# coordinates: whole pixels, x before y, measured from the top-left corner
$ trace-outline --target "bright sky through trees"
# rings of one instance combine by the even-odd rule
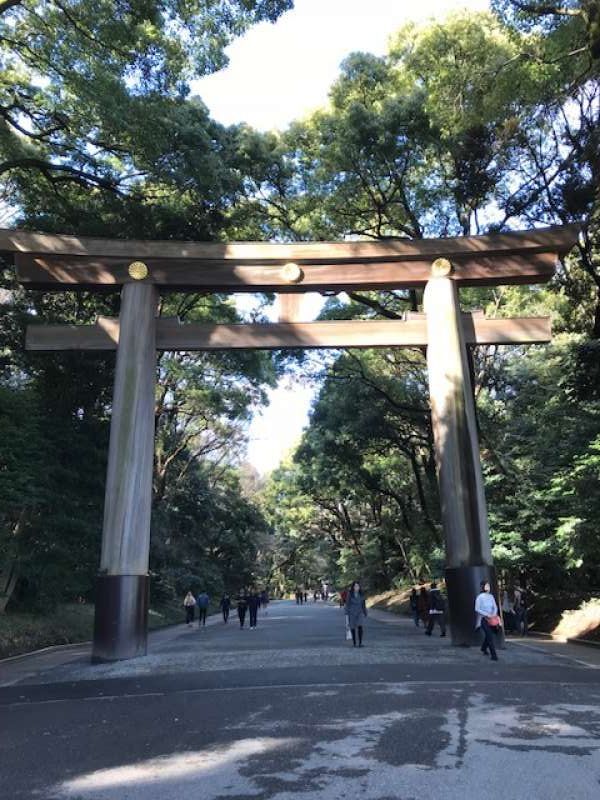
[[[305,115],[326,102],[329,88],[337,76],[341,61],[352,51],[361,51],[382,54],[386,51],[388,37],[408,20],[438,18],[458,9],[484,10],[489,7],[488,0],[421,0],[417,3],[400,0],[295,0],[295,8],[281,17],[276,24],[262,23],[254,27],[243,37],[234,41],[227,51],[231,61],[228,68],[192,84],[194,92],[200,95],[209,108],[212,116],[226,125],[244,121],[261,130],[284,127],[292,120]]]
[[[214,118],[227,125],[244,121],[259,129],[283,128],[294,119],[302,117],[326,103],[329,89],[337,77],[341,61],[353,50],[385,54],[389,36],[410,19],[440,18],[459,9],[484,10],[489,7],[488,0],[421,0],[417,4],[401,0],[296,0],[294,10],[287,13],[274,24],[260,23],[228,48],[229,68],[194,83],[193,89],[205,102]],[[314,388],[287,381],[269,393],[270,406],[254,417],[250,430],[249,461],[262,473],[272,470],[297,442],[306,423]]]

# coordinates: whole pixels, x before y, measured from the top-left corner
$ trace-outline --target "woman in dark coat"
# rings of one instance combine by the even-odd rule
[[[359,581],[354,581],[350,588],[346,602],[345,609],[348,620],[348,624],[351,631],[353,646],[357,647],[356,634],[358,630],[358,646],[363,647],[362,641],[363,637],[363,628],[367,615],[365,599]]]
[[[231,604],[231,600],[228,594],[224,593],[220,602],[220,607],[222,612],[224,624],[228,622]]]
[[[257,619],[258,611],[260,604],[260,597],[256,590],[253,590],[247,598],[247,602],[249,614],[250,629],[256,629],[257,625]]]
[[[239,594],[237,600],[237,610],[238,616],[240,623],[240,628],[244,627],[245,618],[248,605],[245,590],[242,589]]]

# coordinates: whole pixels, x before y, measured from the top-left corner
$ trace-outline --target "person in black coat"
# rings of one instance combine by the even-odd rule
[[[220,607],[222,612],[224,624],[228,622],[231,604],[231,600],[228,594],[224,593],[220,602]]]
[[[425,632],[428,637],[432,635],[433,628],[436,622],[439,624],[441,631],[441,637],[446,637],[446,627],[445,620],[446,606],[445,599],[438,588],[436,583],[432,582],[429,594],[429,618],[427,628]]]
[[[249,596],[247,601],[250,618],[250,629],[255,629],[257,626],[257,618],[258,610],[260,606],[260,597],[258,593],[254,590]]]
[[[242,589],[239,594],[237,600],[237,610],[238,616],[240,623],[240,628],[243,628],[244,626],[245,619],[248,606],[248,600],[246,595],[245,590]]]

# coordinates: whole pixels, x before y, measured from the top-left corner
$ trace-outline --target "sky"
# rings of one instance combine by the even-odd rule
[[[283,129],[293,120],[309,115],[315,109],[326,104],[329,89],[339,73],[340,64],[351,52],[360,51],[381,55],[386,52],[389,36],[408,21],[442,17],[451,11],[488,9],[488,0],[351,0],[295,0],[295,8],[281,17],[275,24],[261,23],[231,45],[227,51],[230,61],[228,68],[191,84],[193,93],[199,95],[208,107],[213,118],[224,124],[245,122],[260,130]],[[289,377],[269,393],[270,406],[254,414],[249,433],[248,459],[262,475],[275,468],[297,443],[306,424],[315,389]],[[320,301],[307,299],[305,320],[314,319],[320,308]]]
[[[389,36],[409,20],[424,20],[464,8],[483,11],[489,7],[488,0],[359,0],[295,0],[295,8],[281,17],[275,24],[263,23],[255,26],[243,37],[234,41],[227,51],[231,63],[226,69],[193,83],[192,90],[201,96],[215,118],[224,124],[232,124],[244,121],[261,130],[284,127],[292,120],[306,115],[326,102],[328,91],[338,74],[340,64],[351,52],[359,51],[385,54]]]

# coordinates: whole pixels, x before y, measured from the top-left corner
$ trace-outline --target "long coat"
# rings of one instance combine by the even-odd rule
[[[365,624],[367,613],[364,594],[360,593],[356,595],[351,591],[348,595],[345,607],[346,614],[348,617],[350,630],[356,628]]]

